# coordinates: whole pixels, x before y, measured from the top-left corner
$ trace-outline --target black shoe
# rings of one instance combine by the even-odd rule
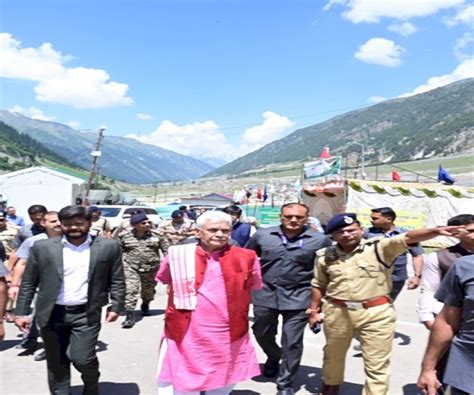
[[[273,360],[267,359],[263,367],[263,376],[267,377],[268,378],[273,378],[277,376],[279,369],[279,360],[275,361]]]
[[[125,329],[132,328],[135,324],[135,319],[133,311],[128,311],[126,314],[126,318],[124,322],[122,324],[122,328],[127,328]]]
[[[42,351],[34,356],[34,361],[42,361],[46,359],[46,355],[44,350],[42,350]]]
[[[149,316],[150,314],[149,309],[150,311],[149,303],[142,303],[141,306],[141,311],[143,316]]]
[[[38,348],[38,343],[36,339],[34,338],[24,338],[20,343],[15,346],[16,349],[35,350]]]
[[[277,395],[294,395],[295,393],[293,389],[294,388],[285,388],[281,389],[278,389],[277,391]]]

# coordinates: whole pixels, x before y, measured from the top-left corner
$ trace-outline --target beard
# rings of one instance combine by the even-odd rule
[[[69,231],[71,232],[66,232],[66,234],[67,238],[72,239],[79,239],[84,237],[88,235],[86,234],[89,232],[75,231]]]

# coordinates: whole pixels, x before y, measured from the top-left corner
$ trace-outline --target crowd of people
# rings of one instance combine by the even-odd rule
[[[303,203],[289,203],[281,206],[280,225],[257,229],[255,222],[249,223],[239,205],[230,205],[223,210],[192,212],[184,206],[173,212],[170,219],[155,227],[144,212],[138,209],[113,230],[96,206],[67,206],[58,211],[48,211],[43,205],[32,205],[28,210],[30,224],[16,214],[14,206],[0,212],[0,340],[5,334],[3,320],[13,322],[24,334],[18,348],[37,350],[40,336],[44,347],[35,356],[36,361],[46,359],[50,392],[54,394],[70,394],[70,363],[81,373],[84,394],[99,394],[99,369],[96,348],[104,308],[106,322],[114,322],[123,314],[122,328],[129,330],[136,324],[136,309],[139,302],[141,316],[149,316],[157,282],[167,285],[168,299],[158,357],[157,390],[159,394],[229,394],[236,384],[260,375],[274,379],[278,395],[294,395],[293,385],[302,359],[304,330],[307,325],[316,333],[322,328],[326,339],[322,371],[322,395],[338,394],[344,379],[345,356],[353,339],[358,339],[357,348],[361,350],[366,378],[363,394],[389,394],[390,362],[396,319],[393,303],[405,285],[411,290],[420,287],[419,318],[431,332],[418,383],[419,390],[430,395],[439,393],[474,394],[474,215],[463,214],[450,218],[446,226],[406,231],[396,226],[396,212],[388,207],[371,209],[371,227],[365,231],[355,213],[342,213],[331,218],[324,228]],[[438,236],[450,236],[460,241],[451,247],[426,254],[419,243]],[[249,329],[267,358],[260,369]],[[277,339],[280,316],[282,321],[280,340]],[[253,324],[250,329],[249,317],[252,306]],[[410,261],[413,267],[411,276],[407,268]]]

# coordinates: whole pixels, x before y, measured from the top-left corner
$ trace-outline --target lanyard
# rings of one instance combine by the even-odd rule
[[[303,238],[299,238],[297,244],[295,244],[289,245],[288,240],[285,235],[280,235],[280,239],[281,239],[283,245],[287,248],[296,248],[301,249],[303,246]]]

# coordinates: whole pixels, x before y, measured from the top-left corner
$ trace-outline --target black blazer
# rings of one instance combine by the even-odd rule
[[[64,275],[63,256],[63,245],[60,237],[37,241],[32,247],[25,272],[22,281],[17,301],[15,313],[21,317],[29,314],[31,302],[37,288],[36,313],[37,322],[40,328],[46,326],[49,320],[60,290]],[[117,241],[103,238],[95,238],[91,244],[90,249],[89,281],[88,288],[88,300],[86,309],[88,321],[92,323],[100,321],[101,307],[107,304],[110,296],[112,311],[119,313],[124,309],[125,287],[121,250]]]

